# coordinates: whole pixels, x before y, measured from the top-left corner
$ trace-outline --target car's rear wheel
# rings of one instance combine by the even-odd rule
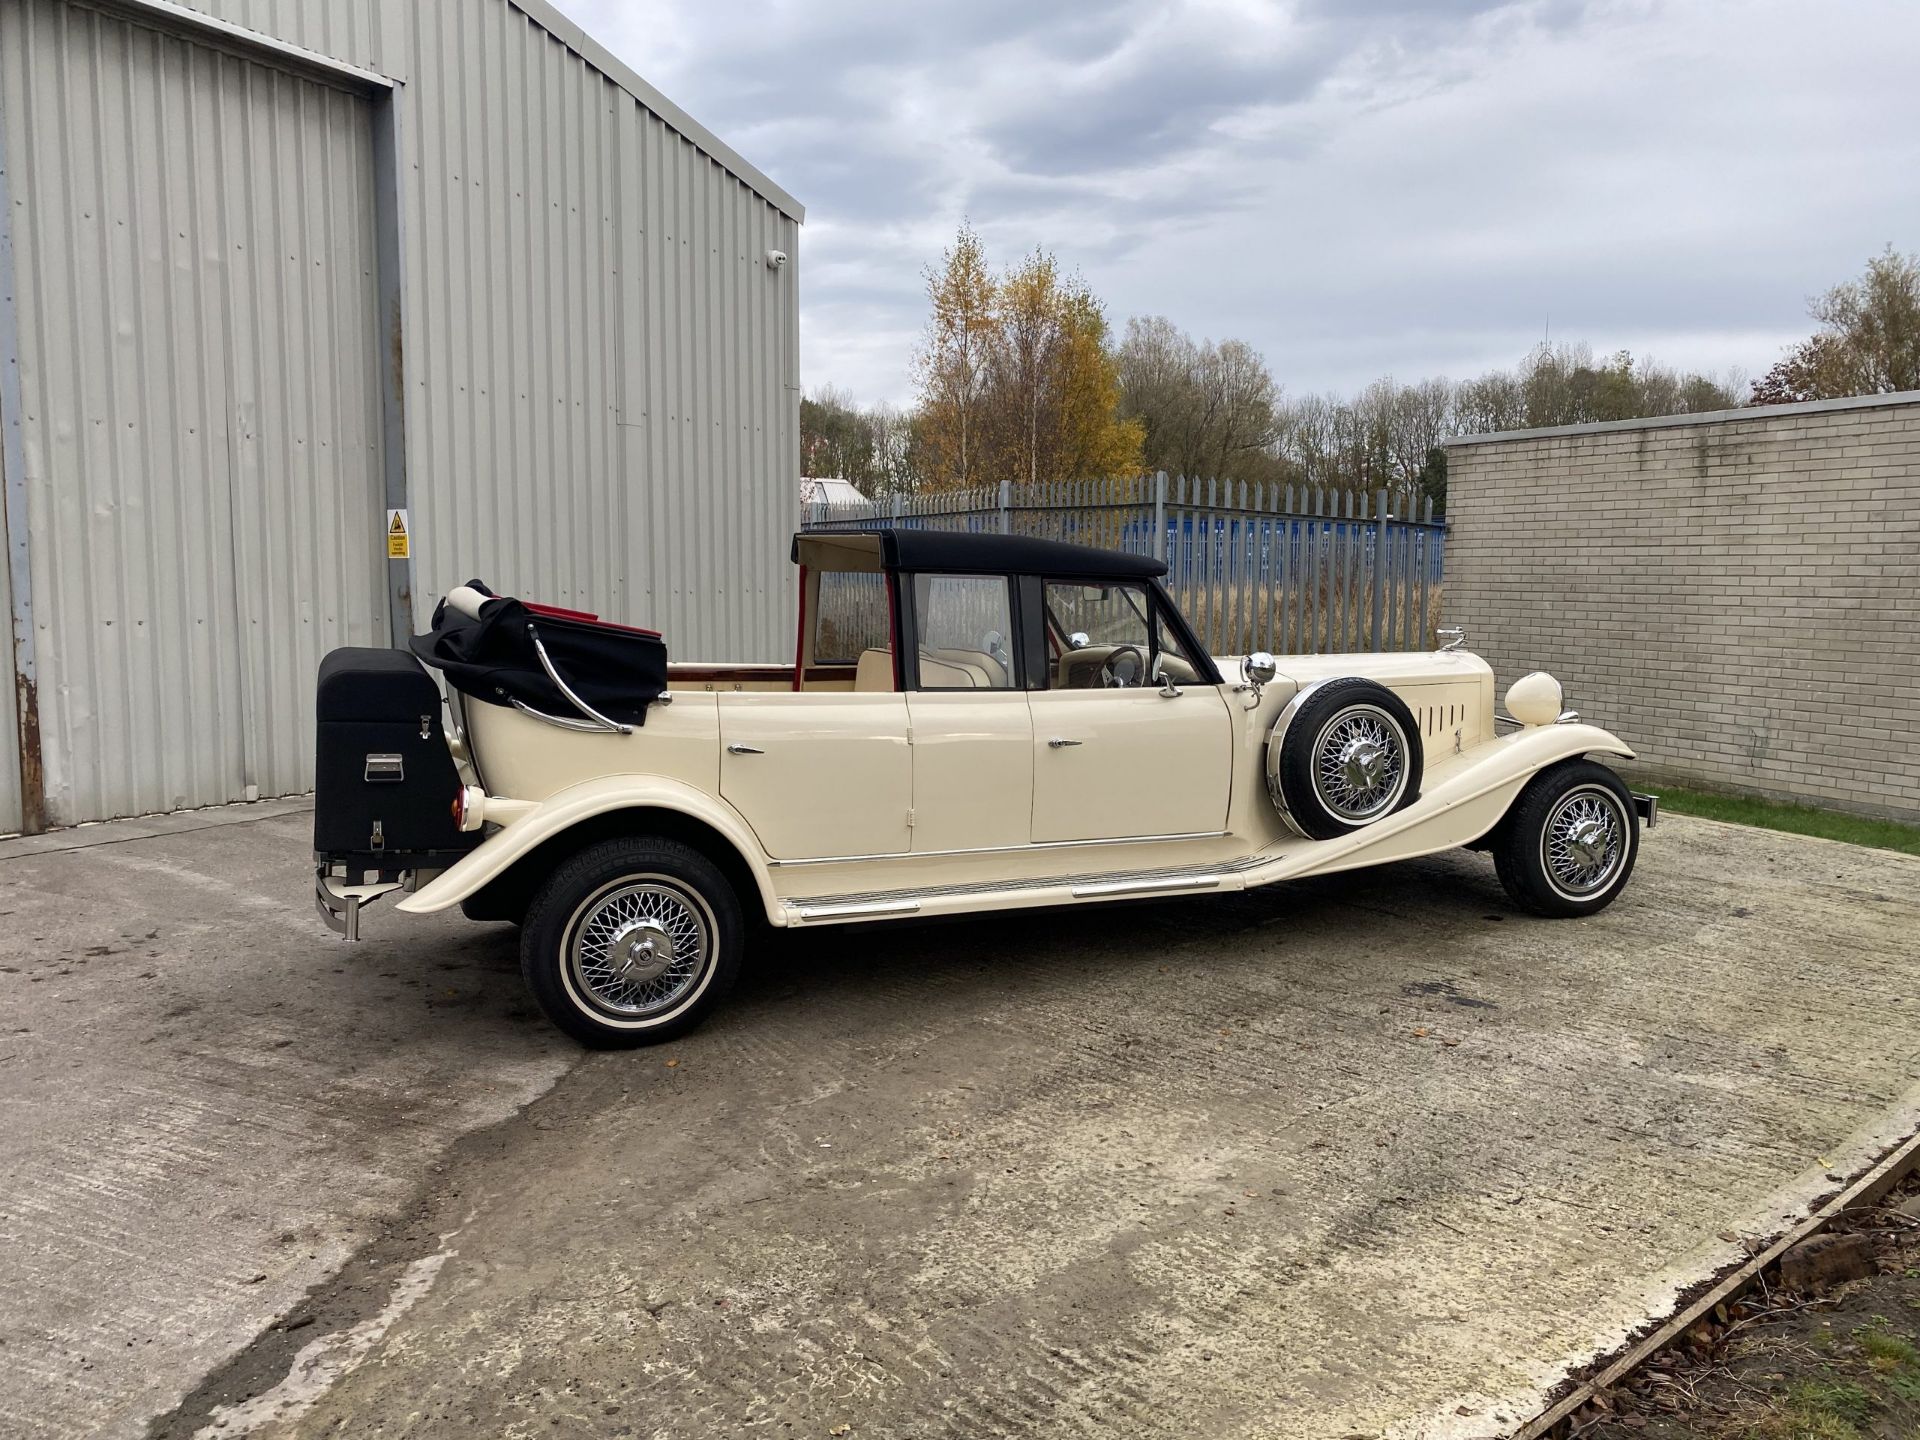
[[[1605,908],[1624,890],[1637,857],[1640,830],[1631,793],[1611,768],[1579,758],[1552,766],[1529,782],[1500,825],[1491,847],[1499,880],[1517,905],[1539,915],[1562,917],[1590,914]]]
[[[719,1003],[740,967],[744,928],[740,903],[728,881],[706,856],[684,844],[665,839],[633,838],[606,841],[588,847],[561,865],[533,899],[522,934],[522,973],[545,1015],[568,1034],[590,1046],[616,1048],[658,1043],[690,1031]]]

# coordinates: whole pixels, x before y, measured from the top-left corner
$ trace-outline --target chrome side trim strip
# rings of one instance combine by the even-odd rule
[[[897,915],[915,913],[921,907],[916,900],[895,900],[851,903],[807,904],[803,903],[796,905],[795,910],[801,921],[828,918],[850,918],[862,916]]]
[[[1055,890],[1070,898],[1108,898],[1119,894],[1166,892],[1218,888],[1228,877],[1254,870],[1270,862],[1274,857],[1264,850],[1230,861],[1206,865],[1131,871],[1083,872],[1074,874],[888,890],[786,897],[789,908],[839,911],[843,907],[912,903],[921,905],[952,899],[980,899]]]
[[[1071,892],[1076,898],[1115,897],[1129,895],[1188,891],[1217,888],[1222,881],[1218,874],[1208,874],[1151,879],[1122,880],[1076,885]]]
[[[795,867],[956,856],[1013,853],[1178,841],[1228,838],[1232,832],[1194,832],[1097,839],[938,850],[893,852],[790,859],[768,859],[769,868]]]

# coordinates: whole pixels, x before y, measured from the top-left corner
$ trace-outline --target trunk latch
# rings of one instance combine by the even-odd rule
[[[371,753],[366,756],[363,778],[367,783],[404,781],[404,760],[402,755],[397,753]]]

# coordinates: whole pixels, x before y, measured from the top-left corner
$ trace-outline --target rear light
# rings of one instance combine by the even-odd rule
[[[479,786],[463,786],[456,794],[450,806],[450,812],[457,829],[462,832],[476,831],[480,829],[484,821],[486,794]]]

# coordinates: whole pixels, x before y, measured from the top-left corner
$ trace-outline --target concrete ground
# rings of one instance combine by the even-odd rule
[[[25,1436],[239,1435],[1481,1436],[1522,1421],[1566,1370],[1623,1336],[1920,1119],[1920,862],[1902,856],[1673,818],[1652,833],[1626,898],[1594,921],[1536,922],[1508,907],[1483,857],[1461,853],[1244,896],[777,937],[708,1028],[668,1048],[587,1057],[549,1031],[521,996],[512,930],[375,913],[355,950],[324,932],[306,900],[306,814],[273,804],[0,843],[0,1412]]]

